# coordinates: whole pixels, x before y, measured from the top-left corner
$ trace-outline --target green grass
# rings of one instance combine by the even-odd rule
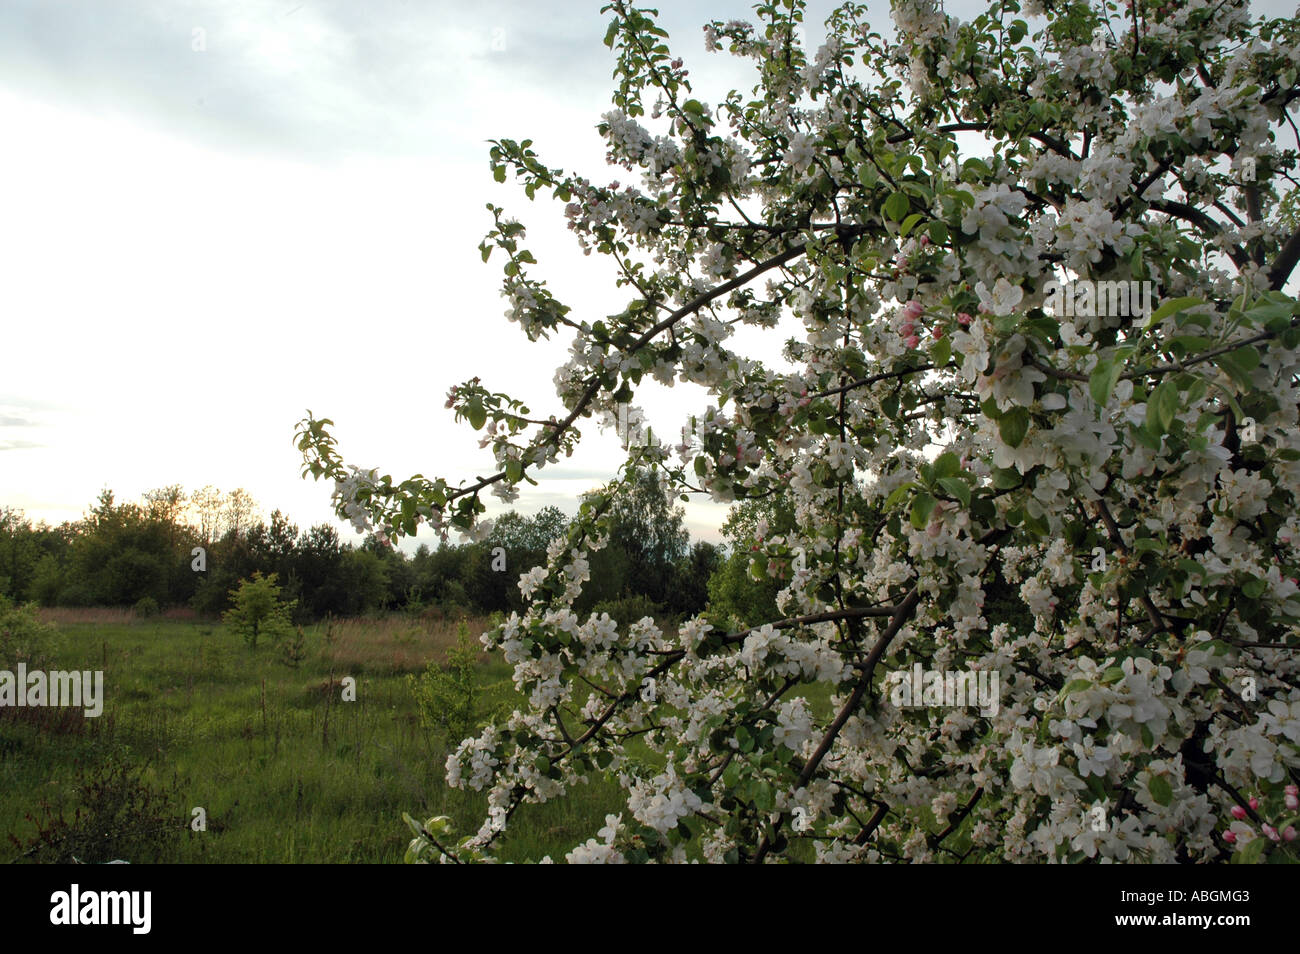
[[[152,785],[176,790],[175,805],[185,819],[197,805],[207,811],[207,832],[183,831],[157,860],[180,862],[400,862],[411,834],[400,816],[450,815],[461,834],[475,831],[485,816],[485,795],[448,789],[443,780],[446,744],[419,725],[417,705],[405,679],[454,642],[454,624],[405,620],[344,621],[307,630],[308,655],[298,670],[282,665],[277,647],[261,645],[254,653],[219,624],[169,619],[125,620],[61,622],[59,647],[48,668],[104,670],[104,714],[97,719],[68,718],[57,710],[0,709],[0,861],[19,855],[7,835],[29,843],[37,829],[26,817],[44,803],[71,814],[82,795],[77,791],[81,770],[115,756],[143,768]],[[594,833],[620,804],[618,786],[604,781],[560,801],[520,809],[499,846],[505,860],[555,858]],[[477,671],[486,706],[517,703],[503,662],[482,660]],[[356,678],[356,702],[343,703],[337,681],[348,674]],[[469,621],[474,636],[487,626],[482,619]]]

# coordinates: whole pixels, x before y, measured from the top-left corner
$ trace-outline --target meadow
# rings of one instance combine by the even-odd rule
[[[94,719],[69,709],[0,707],[0,861],[55,860],[206,863],[400,863],[411,835],[401,816],[450,815],[459,834],[475,831],[487,812],[485,795],[448,789],[443,778],[447,735],[422,724],[409,676],[423,672],[430,660],[443,661],[456,642],[458,617],[343,619],[304,628],[305,650],[296,668],[283,662],[282,646],[267,645],[251,650],[223,625],[182,613],[139,619],[130,610],[42,610],[60,632],[48,668],[105,671],[105,713]],[[504,860],[562,859],[565,851],[593,834],[620,804],[618,786],[598,779],[576,797],[521,808],[500,845]],[[506,664],[480,654],[473,668],[481,712],[516,703]],[[485,616],[462,619],[473,638],[490,625]],[[342,702],[345,676],[355,678],[355,702]],[[190,830],[196,807],[204,811],[206,831]]]

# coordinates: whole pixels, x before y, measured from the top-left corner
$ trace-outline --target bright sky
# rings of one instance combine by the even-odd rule
[[[592,3],[294,0],[270,2],[7,0],[0,9],[0,316],[0,503],[53,523],[80,517],[104,486],[126,501],[162,484],[248,489],[266,513],[278,506],[303,527],[327,520],[351,536],[329,507],[329,485],[301,479],[293,428],[308,409],[332,419],[344,460],[403,478],[417,472],[459,480],[490,472],[491,456],[443,405],[448,387],[478,373],[487,387],[527,400],[537,416],[561,412],[551,381],[568,341],[532,344],[503,315],[499,260],[483,266],[476,246],[490,225],[489,200],[526,224],[539,278],[584,318],[616,313],[626,304],[607,261],[583,257],[565,230],[561,205],[492,182],[487,163],[488,138],[532,138],[542,160],[605,183],[622,172],[605,166],[596,124],[610,105],[612,54],[601,42],[609,19]],[[685,56],[699,97],[715,104],[729,88],[753,85],[740,60],[704,51],[701,26],[707,19],[753,18],[749,3],[671,1],[658,4],[675,53]],[[515,504],[526,513],[551,503],[572,514],[576,496],[613,476],[621,459],[617,438],[586,423],[582,448]],[[680,386],[644,403],[656,432],[672,434],[704,403],[701,391]],[[691,535],[713,540],[726,508],[705,502],[687,506]],[[819,44],[831,2],[810,3],[807,34]],[[873,26],[889,35],[888,3],[872,0]],[[948,3],[949,12],[969,18],[981,3]]]

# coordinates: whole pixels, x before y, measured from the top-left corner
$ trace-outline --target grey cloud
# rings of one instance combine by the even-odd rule
[[[497,126],[525,113],[539,92],[556,103],[583,108],[608,102],[614,54],[602,42],[609,16],[600,14],[601,0],[414,2],[403,0],[282,0],[278,3],[200,2],[189,4],[127,0],[88,3],[71,0],[14,0],[0,5],[0,84],[31,96],[107,116],[123,116],[212,147],[320,160],[351,155],[446,156],[449,145],[474,161],[482,159],[482,139],[500,134]],[[752,17],[747,3],[726,0],[702,10],[693,3],[667,3],[659,22],[672,33],[671,46],[692,59],[703,56],[700,26],[708,18]],[[202,31],[204,51],[194,51],[195,31]]]
[[[600,43],[603,27],[598,4],[548,3],[405,3],[398,0],[267,4],[205,3],[186,6],[142,2],[86,3],[19,0],[0,6],[0,83],[12,89],[102,114],[141,118],[169,132],[222,147],[320,158],[354,154],[409,155],[445,151],[448,132],[485,119],[474,112],[480,87],[515,87],[525,79],[562,87],[608,76],[609,53]],[[199,29],[205,50],[192,49]],[[473,142],[474,158],[480,158],[481,143]]]

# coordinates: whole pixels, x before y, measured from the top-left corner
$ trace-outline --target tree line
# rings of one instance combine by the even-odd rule
[[[545,562],[547,547],[568,529],[569,517],[551,505],[530,516],[511,510],[498,517],[485,540],[461,544],[422,545],[409,555],[371,535],[358,545],[343,541],[332,525],[323,522],[302,530],[278,509],[262,520],[253,497],[241,489],[223,493],[209,486],[188,494],[177,484],[147,492],[139,502],[118,502],[111,490],[104,490],[82,519],[55,526],[33,522],[17,509],[0,507],[0,595],[50,606],[134,607],[144,613],[182,605],[214,617],[228,608],[231,590],[254,574],[275,574],[284,600],[295,601],[295,622],[398,610],[417,612],[430,608],[484,613],[522,611],[518,575]],[[575,608],[581,612],[606,611],[623,624],[647,615],[680,619],[711,608],[752,623],[767,617],[780,582],[750,577],[748,556],[758,518],[768,517],[777,529],[788,529],[792,516],[773,501],[738,506],[723,529],[728,546],[691,540],[681,511],[654,470],[645,470],[630,493],[618,502],[608,545],[591,562],[591,577]]]

